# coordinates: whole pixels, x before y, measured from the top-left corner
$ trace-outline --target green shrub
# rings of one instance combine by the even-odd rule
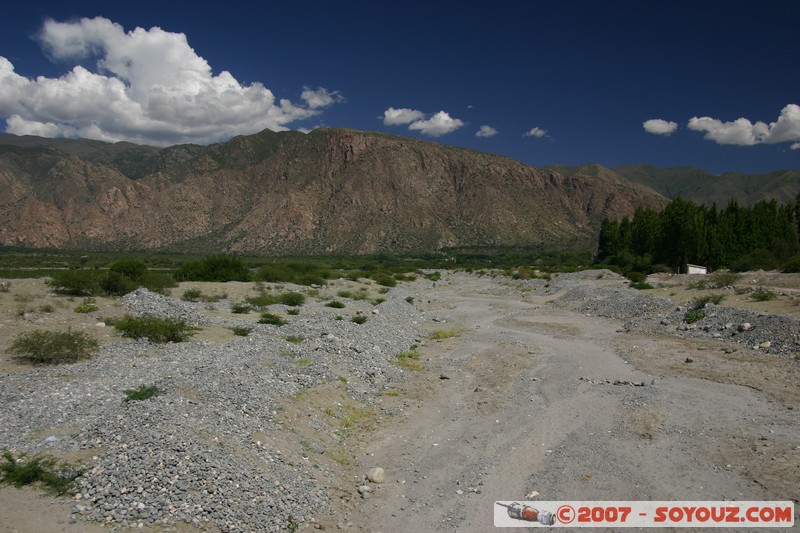
[[[101,290],[109,295],[121,296],[129,293],[135,290],[139,286],[133,280],[118,272],[110,271],[99,283]]]
[[[700,309],[704,307],[709,303],[714,303],[712,304],[719,305],[727,297],[723,294],[710,294],[712,295],[707,295],[696,297],[692,300],[694,309]]]
[[[7,351],[12,354],[18,359],[33,364],[49,364],[70,363],[80,360],[90,358],[98,349],[98,341],[86,333],[69,331],[65,332],[57,332],[41,330],[28,331],[17,336]]]
[[[299,309],[294,308],[286,311],[287,314],[290,315],[295,316],[299,315],[300,311]]]
[[[379,272],[372,275],[371,278],[378,284],[382,286],[389,287],[394,287],[397,285],[397,281],[394,277],[389,274],[381,272]]]
[[[287,322],[277,315],[267,312],[263,312],[258,322],[264,324],[269,324],[277,326],[281,326],[286,324]]]
[[[183,292],[181,299],[185,301],[196,302],[200,300],[203,296],[202,290],[195,288],[192,289],[188,289]]]
[[[131,338],[146,338],[152,342],[183,342],[193,335],[199,328],[188,325],[185,321],[172,318],[164,318],[147,315],[139,317],[134,317],[127,315],[114,323],[114,328],[121,332],[123,336]]]
[[[122,390],[126,397],[124,401],[126,402],[133,401],[142,401],[163,394],[164,391],[160,389],[155,385],[145,386],[147,385],[141,385],[138,389]]]
[[[786,273],[796,273],[800,272],[800,255],[795,255],[788,260],[783,264],[782,271]]]
[[[352,317],[352,322],[353,322],[360,325],[366,323],[368,319],[365,315],[356,315]]]
[[[240,336],[247,336],[252,332],[252,328],[247,326],[235,326],[230,328],[230,329],[235,335]]]
[[[338,309],[345,308],[345,304],[337,300],[333,300],[331,301],[326,303],[325,306]]]
[[[386,298],[380,297],[372,300],[371,301],[372,305],[376,306],[386,301]]]
[[[184,281],[213,281],[217,282],[240,281],[249,281],[250,277],[249,270],[241,259],[233,256],[211,256],[204,259],[189,261],[183,264],[176,273],[177,278]]]
[[[100,289],[100,276],[96,271],[86,270],[65,270],[53,272],[51,276],[51,284],[55,289],[56,292],[77,296],[91,296],[97,294]]]
[[[741,275],[735,272],[723,271],[717,271],[708,278],[710,288],[716,289],[720,289],[733,286],[741,279]]]
[[[405,299],[407,303],[412,304],[414,303],[414,297],[410,296],[409,296],[405,298]]]
[[[636,271],[631,271],[626,274],[626,277],[632,282],[637,283],[641,283],[646,281],[647,276],[645,273]]]
[[[749,298],[750,298],[756,301],[768,301],[776,299],[777,295],[772,291],[762,287],[756,289],[750,293]]]
[[[439,281],[441,278],[441,273],[437,271],[437,272],[430,273],[425,275],[424,277],[429,280],[435,282]]]
[[[139,281],[144,277],[147,271],[147,267],[142,260],[132,259],[121,259],[113,262],[108,266],[108,271],[118,273],[134,281]]]
[[[249,313],[252,309],[251,305],[243,303],[236,303],[231,305],[231,312],[235,314],[245,314]]]
[[[398,353],[392,361],[395,365],[414,371],[420,371],[424,369],[424,365],[419,361],[420,355],[417,350],[416,346],[412,346],[408,351]]]
[[[305,339],[304,337],[295,335],[285,336],[285,340],[290,343],[295,344],[301,344]]]
[[[284,305],[296,307],[297,306],[302,306],[305,302],[305,297],[302,293],[296,292],[288,292],[282,294],[278,296],[278,303],[284,304]]]
[[[630,285],[631,288],[638,290],[644,290],[653,289],[654,287],[648,283],[646,282],[632,282]]]
[[[96,311],[99,309],[94,298],[88,297],[83,300],[81,304],[80,304],[74,308],[74,312],[79,313],[87,313]]]
[[[6,449],[2,454],[3,461],[0,465],[0,482],[13,485],[17,488],[35,483],[41,483],[48,492],[60,495],[67,494],[70,490],[73,481],[82,474],[82,468],[68,463],[58,463],[56,459],[38,454],[27,460],[27,454],[21,453],[16,457]]]
[[[686,312],[684,316],[684,323],[691,324],[700,320],[705,317],[705,309],[693,309]]]

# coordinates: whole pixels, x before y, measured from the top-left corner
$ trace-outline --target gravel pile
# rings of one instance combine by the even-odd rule
[[[100,355],[87,362],[6,375],[0,381],[0,447],[17,452],[71,452],[96,449],[96,455],[86,462],[91,468],[78,479],[73,513],[76,518],[105,522],[112,526],[171,525],[182,520],[200,526],[211,521],[223,531],[286,531],[289,515],[299,523],[332,512],[323,481],[334,477],[322,464],[313,466],[294,450],[281,450],[275,437],[283,428],[278,418],[281,403],[303,389],[327,382],[345,383],[351,398],[373,405],[381,391],[404,377],[405,371],[389,362],[394,355],[420,340],[420,327],[429,319],[405,300],[407,296],[419,297],[431,284],[421,280],[392,289],[380,305],[345,299],[346,309],[331,309],[318,302],[308,303],[282,327],[256,323],[258,315],[212,316],[216,310],[226,312],[232,303],[223,300],[214,304],[184,302],[140,289],[121,300],[131,314],[179,318],[200,326],[252,326],[250,335],[224,344],[198,341],[173,344],[154,344],[144,340],[120,339],[102,346]],[[124,391],[143,386],[155,385],[165,393],[143,401],[125,402]],[[356,324],[349,319],[359,313],[369,318],[365,324]],[[288,308],[276,304],[269,310],[280,313]]]
[[[593,282],[592,276],[584,273],[577,277],[571,274],[563,274],[558,277],[558,288],[570,287],[551,302],[556,306],[585,314],[625,320],[623,330],[649,334],[666,334],[689,338],[710,338],[728,341],[766,353],[783,356],[793,356],[800,351],[800,319],[791,316],[759,313],[739,308],[709,304],[704,307],[705,317],[691,324],[686,324],[684,318],[690,307],[678,306],[668,300],[625,287],[604,287],[600,270]]]
[[[800,318],[784,315],[759,313],[738,308],[708,304],[704,307],[705,317],[691,324],[685,324],[684,317],[689,308],[685,306],[672,306],[668,312],[659,316],[637,317],[623,325],[624,330],[646,333],[656,333],[676,335],[686,338],[712,338],[734,342],[745,347],[755,349],[765,353],[782,356],[795,356],[800,350]]]

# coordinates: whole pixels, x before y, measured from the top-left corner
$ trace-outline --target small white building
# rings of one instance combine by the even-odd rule
[[[708,272],[707,267],[699,265],[687,264],[687,273],[690,274],[707,274]]]

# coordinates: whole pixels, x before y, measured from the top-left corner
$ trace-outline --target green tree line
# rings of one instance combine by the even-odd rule
[[[678,198],[672,201],[660,212],[639,207],[632,218],[625,217],[621,221],[603,220],[599,237],[597,261],[619,267],[623,271],[653,272],[659,270],[683,271],[686,264],[704,265],[713,270],[724,268],[741,271],[760,268],[769,270],[781,268],[787,271],[800,271],[800,244],[798,240],[798,228],[800,224],[800,193],[794,205],[783,205],[774,200],[758,202],[750,207],[741,206],[733,200],[723,209],[718,209],[716,204],[709,207]]]

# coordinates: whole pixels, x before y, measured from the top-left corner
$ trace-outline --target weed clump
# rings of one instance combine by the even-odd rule
[[[235,326],[230,328],[230,329],[234,335],[241,336],[247,336],[252,332],[252,328],[247,326]]]
[[[352,322],[360,325],[366,323],[368,319],[365,315],[356,315],[352,317]]]
[[[35,483],[41,483],[48,492],[60,495],[67,494],[74,480],[82,474],[83,470],[75,465],[57,462],[56,459],[38,454],[28,459],[26,454],[22,453],[16,458],[10,451],[6,450],[2,453],[3,461],[0,465],[0,482],[13,485],[17,488]]]
[[[35,330],[18,335],[8,349],[8,352],[14,354],[16,359],[33,364],[51,364],[70,363],[89,358],[95,353],[98,347],[98,341],[86,333],[69,331],[65,332],[57,332],[41,330]]]
[[[262,324],[267,324],[274,325],[279,327],[285,325],[287,322],[277,315],[267,312],[263,312],[258,322]]]
[[[147,315],[139,317],[134,317],[127,315],[114,323],[114,328],[121,332],[123,336],[137,339],[142,338],[146,338],[152,342],[166,343],[167,342],[181,342],[185,341],[193,335],[199,328],[188,325],[185,321],[171,318],[164,318]]]
[[[457,329],[440,329],[430,333],[429,337],[434,340],[441,340],[458,336],[459,332]]]
[[[163,394],[164,391],[160,389],[155,385],[145,386],[147,385],[141,385],[139,388],[135,389],[122,390],[126,397],[124,401],[126,402],[133,401],[142,401]]]
[[[74,308],[74,312],[79,313],[88,313],[96,311],[99,309],[94,298],[87,297],[79,305]]]
[[[396,365],[413,371],[420,371],[424,369],[424,365],[419,361],[420,357],[420,353],[419,353],[415,344],[407,351],[398,353],[391,362]]]
[[[760,302],[773,300],[777,298],[777,295],[771,290],[761,287],[756,289],[750,293],[749,298]]]
[[[337,300],[334,300],[330,301],[325,304],[324,305],[328,307],[340,309],[345,308],[345,304],[342,302]]]

